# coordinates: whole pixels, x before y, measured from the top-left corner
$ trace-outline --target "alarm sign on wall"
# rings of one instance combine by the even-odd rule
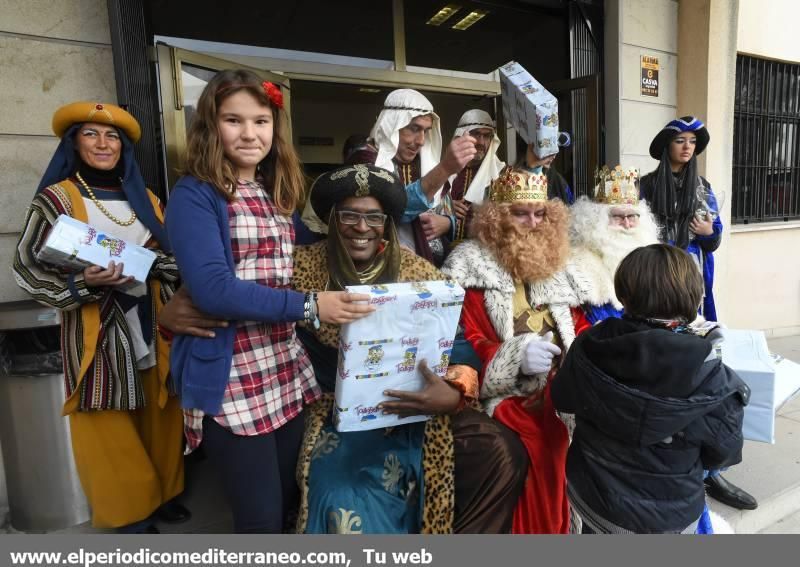
[[[658,58],[653,56],[649,56],[641,55],[641,95],[648,96],[658,97],[659,79],[658,80],[659,70]]]

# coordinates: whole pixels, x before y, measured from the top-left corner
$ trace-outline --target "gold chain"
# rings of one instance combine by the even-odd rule
[[[136,212],[132,211],[130,219],[126,221],[122,221],[105,208],[101,201],[97,199],[94,193],[90,187],[81,176],[79,172],[76,172],[76,177],[86,191],[92,201],[101,212],[113,222],[121,226],[130,226],[136,221],[137,217]]]

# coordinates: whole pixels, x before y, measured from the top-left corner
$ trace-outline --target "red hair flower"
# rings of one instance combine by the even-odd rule
[[[271,82],[265,81],[261,83],[266,95],[269,99],[273,105],[280,109],[283,109],[283,97],[281,89]]]

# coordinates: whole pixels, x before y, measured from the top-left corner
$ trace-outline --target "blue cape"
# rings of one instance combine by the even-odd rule
[[[167,253],[171,253],[171,249],[166,231],[156,217],[153,206],[147,193],[145,183],[135,159],[132,142],[123,131],[117,129],[122,142],[122,157],[123,169],[122,188],[127,200],[136,214],[138,219],[147,227],[158,242],[161,250]],[[62,181],[73,175],[77,171],[79,158],[76,149],[74,137],[81,124],[74,124],[64,134],[37,188],[37,193],[46,187]]]

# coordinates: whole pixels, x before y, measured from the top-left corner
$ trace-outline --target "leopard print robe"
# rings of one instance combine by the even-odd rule
[[[454,477],[454,447],[450,416],[433,417],[426,422],[423,446],[423,461],[424,495],[421,534],[444,534],[453,532],[455,492]],[[322,440],[320,436],[324,423],[332,408],[333,394],[328,394],[306,410],[305,432],[296,474],[301,491],[301,501],[296,529],[297,533],[304,533],[308,517],[308,483],[312,458]],[[300,291],[325,290],[328,281],[327,260],[327,242],[323,241],[313,245],[296,247],[294,255],[294,288]],[[433,265],[402,247],[398,282],[442,280],[444,276]],[[322,344],[337,348],[339,340],[339,326],[323,323],[315,334]]]

